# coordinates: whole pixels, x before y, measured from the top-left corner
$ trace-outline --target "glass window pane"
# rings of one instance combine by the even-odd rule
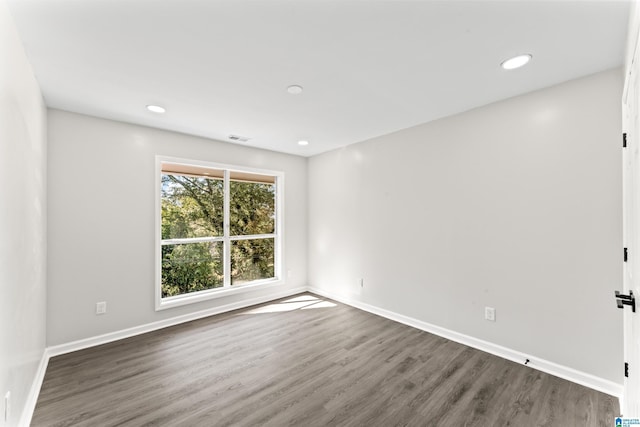
[[[218,178],[210,178],[169,174],[163,174],[161,191],[162,211],[162,239],[219,236],[223,235],[223,207],[224,189],[223,180]]]
[[[275,183],[254,182],[234,180],[230,181],[230,236],[246,235],[273,234],[275,231],[275,195],[276,187]]]
[[[183,294],[196,292],[223,286],[223,242],[205,242],[162,246],[162,298]]]
[[[231,241],[231,284],[236,285],[262,279],[274,278],[274,238],[268,238],[264,239],[258,239]]]

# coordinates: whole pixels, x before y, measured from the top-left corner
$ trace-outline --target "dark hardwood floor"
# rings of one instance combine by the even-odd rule
[[[199,320],[135,337],[52,358],[49,364],[32,422],[33,426],[440,426],[611,426],[620,409],[616,398],[413,328],[311,294],[304,294],[270,303]]]

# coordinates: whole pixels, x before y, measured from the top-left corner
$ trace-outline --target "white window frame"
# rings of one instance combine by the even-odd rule
[[[283,257],[284,191],[284,172],[204,161],[157,155],[156,159],[154,187],[155,195],[155,243],[156,271],[154,284],[155,288],[155,307],[156,311],[165,309],[227,296],[254,290],[283,284],[284,261]],[[166,239],[164,243],[199,242],[213,242],[220,241],[224,242],[224,257],[223,266],[225,279],[222,287],[163,298],[162,293],[162,246],[163,242],[161,233],[162,225],[162,204],[161,189],[162,167],[163,163],[179,164],[203,167],[224,171],[224,235],[219,237],[211,237],[180,239]],[[276,186],[275,203],[275,233],[265,235],[230,236],[229,230],[230,226],[229,221],[230,212],[229,199],[229,177],[231,172],[242,172],[275,177]],[[246,240],[267,237],[274,237],[274,277],[231,286],[230,279],[230,271],[231,241]]]

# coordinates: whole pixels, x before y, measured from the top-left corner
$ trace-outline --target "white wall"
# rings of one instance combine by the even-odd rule
[[[369,304],[591,374],[622,384],[622,312],[615,307],[613,292],[622,284],[621,189],[621,111],[622,71],[613,70],[518,97],[317,156],[309,161],[309,284],[324,291]],[[493,323],[484,320],[484,306],[496,307],[497,321]],[[359,277],[364,278],[364,289],[357,287]]]
[[[277,292],[306,285],[307,213],[307,160],[303,158],[221,142],[55,110],[49,110],[49,154],[48,159],[49,223],[49,247],[47,341],[50,346],[90,337],[269,294],[274,290],[263,289],[156,312],[154,305],[155,267],[155,194],[155,155],[164,155],[281,171],[285,172],[285,270],[291,270],[291,275]],[[94,313],[97,301],[107,301],[108,314],[98,316]]]
[[[15,29],[11,16],[4,1],[0,1],[0,181],[2,185],[0,192],[0,408],[0,425],[17,425],[27,401],[27,397],[45,348],[46,248],[46,112],[40,90]],[[4,397],[7,391],[11,391],[9,420],[4,424]]]

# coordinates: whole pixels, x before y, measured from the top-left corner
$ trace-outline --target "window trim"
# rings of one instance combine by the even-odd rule
[[[283,273],[285,269],[283,244],[284,238],[284,172],[198,160],[167,156],[157,155],[155,162],[155,177],[154,181],[155,203],[155,275],[154,283],[155,303],[156,311],[242,293],[257,289],[265,289],[284,284]],[[162,224],[162,202],[161,191],[162,167],[163,163],[172,163],[224,170],[225,183],[224,190],[224,236],[178,239],[168,240],[164,243],[190,243],[220,241],[225,242],[224,261],[224,283],[222,287],[186,294],[162,298],[162,238],[161,234]],[[240,236],[229,236],[230,222],[229,179],[231,172],[250,173],[275,177],[276,192],[275,197],[275,233],[267,234]],[[253,238],[274,238],[274,278],[253,281],[245,284],[230,286],[230,275],[226,271],[231,267],[229,262],[232,241],[241,240],[249,240]]]

